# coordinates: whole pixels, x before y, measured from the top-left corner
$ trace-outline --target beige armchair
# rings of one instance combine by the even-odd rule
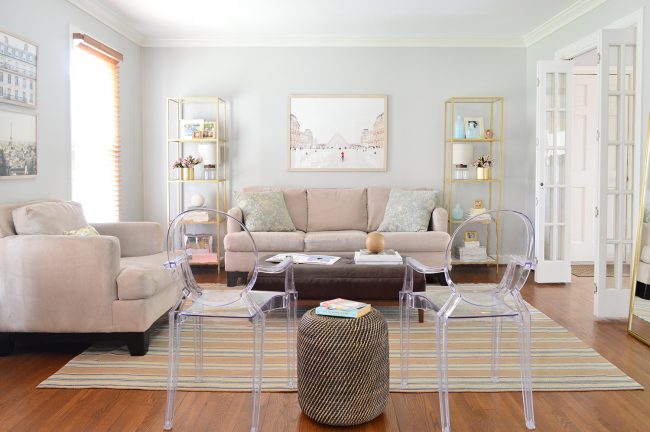
[[[145,222],[92,224],[101,235],[89,237],[62,235],[16,235],[10,211],[25,204],[12,205],[0,205],[0,354],[10,354],[17,333],[82,333],[91,335],[113,333],[124,339],[132,355],[143,355],[148,351],[149,331],[153,323],[173,306],[179,298],[179,288],[163,265],[167,258],[163,250],[163,230],[159,224]]]

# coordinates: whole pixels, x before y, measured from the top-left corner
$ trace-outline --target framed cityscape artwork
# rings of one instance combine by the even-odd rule
[[[8,103],[32,108],[36,108],[37,80],[37,56],[38,48],[35,44],[16,36],[0,30],[0,102]]]
[[[289,99],[289,171],[386,171],[387,151],[387,95],[291,95]]]
[[[37,149],[36,126],[36,115],[29,113],[22,113],[0,109],[0,180],[7,179],[21,179],[36,176],[37,172]]]

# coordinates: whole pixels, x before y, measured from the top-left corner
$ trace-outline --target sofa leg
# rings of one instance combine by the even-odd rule
[[[131,356],[143,356],[147,354],[149,347],[150,338],[150,334],[151,330],[150,329],[144,332],[124,333],[124,337]]]
[[[245,280],[243,281],[247,280],[248,274],[249,273],[243,272],[238,272],[234,271],[236,272],[227,272],[227,286],[229,287],[233,287],[237,286],[240,279]]]
[[[0,356],[7,356],[11,354],[13,350],[14,346],[14,341],[13,337],[11,333],[0,333]]]

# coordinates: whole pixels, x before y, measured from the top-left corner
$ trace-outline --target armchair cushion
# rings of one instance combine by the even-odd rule
[[[163,252],[155,255],[127,258],[121,258],[121,270],[117,278],[118,296],[118,300],[133,300],[150,298],[159,293],[166,291],[174,282],[171,272],[163,268],[163,264],[167,259],[167,254]]]
[[[68,202],[41,202],[17,208],[12,211],[12,215],[16,233],[20,235],[31,235],[35,234],[56,235],[60,235],[67,231],[71,231],[84,227],[88,225],[82,211],[81,204],[70,201]]]

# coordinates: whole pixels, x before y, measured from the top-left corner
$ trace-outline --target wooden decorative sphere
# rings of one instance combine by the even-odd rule
[[[383,235],[377,232],[372,232],[367,235],[366,242],[366,247],[369,252],[373,253],[377,253],[382,252],[385,248],[385,239]]]

